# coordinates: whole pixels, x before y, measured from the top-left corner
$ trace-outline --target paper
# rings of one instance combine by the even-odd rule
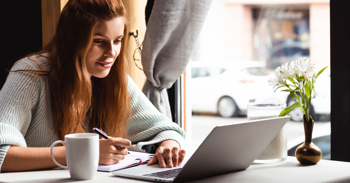
[[[133,151],[129,151],[130,154],[126,155],[124,160],[120,160],[118,163],[111,165],[99,165],[98,167],[98,171],[104,171],[109,172],[118,170],[134,166],[145,163],[149,160],[154,156],[154,154],[148,153],[139,152]]]

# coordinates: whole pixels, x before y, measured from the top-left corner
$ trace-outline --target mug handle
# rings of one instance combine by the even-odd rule
[[[56,144],[60,143],[64,145],[65,145],[65,141],[59,140],[55,141],[51,146],[50,151],[51,157],[55,164],[60,167],[66,169],[68,169],[68,166],[65,166],[58,163],[55,159],[52,152],[53,148]]]

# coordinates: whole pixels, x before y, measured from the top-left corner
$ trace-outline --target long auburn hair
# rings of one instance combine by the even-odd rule
[[[44,74],[37,72],[38,75],[47,75],[49,81],[49,85],[51,98],[51,106],[54,130],[58,138],[63,139],[66,134],[84,132],[84,128],[88,128],[91,132],[93,127],[97,127],[101,129],[111,136],[127,138],[127,127],[128,119],[131,114],[131,102],[127,87],[127,62],[125,53],[127,38],[127,21],[125,18],[126,11],[121,0],[70,0],[63,9],[60,16],[54,37],[41,51],[33,55],[39,55],[43,53],[48,53],[48,59],[51,70]],[[98,78],[90,77],[86,67],[86,56],[92,44],[93,31],[98,23],[110,20],[117,17],[123,17],[125,22],[124,29],[124,36],[122,40],[120,53],[106,78]]]

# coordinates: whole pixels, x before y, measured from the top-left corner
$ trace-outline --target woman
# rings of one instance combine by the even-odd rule
[[[56,166],[51,159],[49,146],[57,139],[64,139],[65,135],[71,133],[92,132],[93,127],[100,128],[113,138],[100,140],[100,155],[99,164],[108,165],[116,163],[124,158],[128,150],[144,151],[148,152],[155,151],[155,155],[147,164],[154,164],[159,163],[161,167],[169,167],[178,166],[182,161],[185,155],[185,151],[180,149],[184,142],[185,132],[166,117],[160,114],[137,87],[130,77],[126,75],[127,62],[125,58],[125,50],[127,35],[127,22],[125,18],[125,10],[120,0],[70,0],[63,9],[59,19],[55,35],[50,43],[41,51],[24,58],[15,63],[0,94],[0,171],[19,171],[51,168]],[[65,164],[65,146],[54,147],[54,156],[59,163]]]

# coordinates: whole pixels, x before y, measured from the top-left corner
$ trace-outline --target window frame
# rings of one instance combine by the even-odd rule
[[[349,66],[350,56],[349,52],[350,44],[350,31],[349,27],[350,24],[349,1],[342,1],[330,0],[330,25],[331,29],[330,33],[331,59],[331,127],[331,160],[344,161],[350,162],[350,136],[349,103],[349,87],[350,83],[349,76],[350,70]]]

